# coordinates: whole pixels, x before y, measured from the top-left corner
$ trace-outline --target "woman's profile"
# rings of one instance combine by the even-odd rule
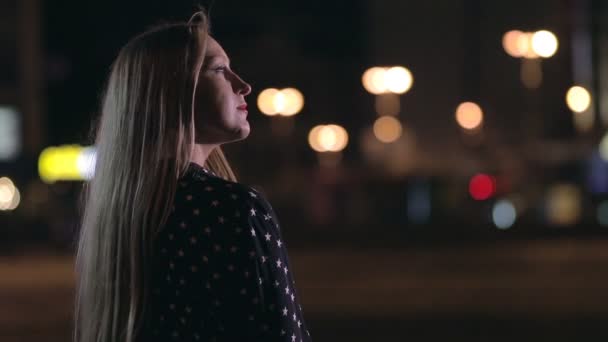
[[[252,88],[234,72],[223,48],[210,34],[207,16],[201,10],[188,21],[157,26],[131,39],[120,51],[112,65],[103,96],[100,119],[95,129],[96,161],[94,178],[83,187],[84,209],[76,257],[76,294],[74,342],[199,341],[310,341],[277,217],[263,194],[251,187],[238,182],[221,149],[222,144],[245,139],[250,133],[245,100]]]

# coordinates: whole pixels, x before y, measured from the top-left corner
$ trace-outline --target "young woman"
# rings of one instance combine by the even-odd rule
[[[102,111],[95,139],[97,151],[95,175],[83,191],[85,204],[76,260],[77,283],[74,340],[78,342],[193,341],[310,341],[277,217],[262,193],[237,181],[219,146],[246,138],[250,132],[246,100],[252,88],[231,69],[229,58],[218,42],[210,36],[207,17],[203,12],[197,12],[189,22],[159,26],[136,37],[123,47],[112,66],[102,105]]]

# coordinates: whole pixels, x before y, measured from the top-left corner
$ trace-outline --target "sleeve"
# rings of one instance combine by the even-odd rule
[[[278,221],[271,206],[259,192],[252,189],[243,193],[197,201],[200,205],[187,209],[193,213],[181,223],[177,223],[177,230],[183,232],[193,231],[181,237],[183,247],[176,250],[176,262],[171,266],[174,283],[181,294],[183,308],[172,308],[186,313],[176,321],[179,337],[185,337],[179,330],[196,340],[223,341],[271,341],[292,342],[309,341],[309,336],[304,323],[285,247],[280,233]]]

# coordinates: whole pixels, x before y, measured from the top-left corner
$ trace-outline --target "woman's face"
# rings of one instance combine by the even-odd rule
[[[230,62],[224,50],[215,39],[207,37],[207,49],[199,75],[194,104],[196,129],[196,144],[220,144],[244,139],[250,134],[250,127],[247,118],[248,113],[245,98],[251,91],[251,86],[242,80],[230,67]]]

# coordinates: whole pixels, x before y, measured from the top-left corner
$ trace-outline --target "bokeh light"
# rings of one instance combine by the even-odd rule
[[[362,82],[365,89],[372,94],[378,95],[384,93],[386,90],[386,88],[384,80],[385,68],[379,67],[372,67],[365,71],[362,77]]]
[[[581,113],[587,110],[591,103],[591,96],[588,90],[581,86],[572,86],[568,91],[566,95],[566,102],[571,111],[578,113]]]
[[[376,138],[382,142],[386,143],[390,143],[396,141],[401,136],[402,132],[402,126],[398,119],[392,116],[383,116],[376,120],[373,126],[373,131]]]
[[[95,152],[94,148],[87,148],[76,145],[64,145],[66,146],[51,147],[45,148],[41,153],[38,160],[38,169],[41,180],[47,183],[51,183],[62,180],[85,180],[92,177],[95,166]]]
[[[275,105],[275,97],[279,92],[279,90],[274,88],[269,88],[262,91],[258,96],[257,102],[259,110],[266,115],[273,116],[278,114],[278,111]]]
[[[515,223],[517,216],[516,208],[512,202],[506,199],[503,199],[496,202],[493,207],[492,213],[492,217],[493,221],[497,228],[502,229],[507,229],[511,227]]]
[[[294,88],[286,88],[281,90],[279,94],[282,94],[284,99],[284,103],[278,112],[285,116],[292,116],[298,113],[302,110],[304,103],[304,98],[301,92]]]
[[[411,72],[407,69],[400,66],[390,68],[386,71],[384,76],[385,80],[384,80],[386,88],[390,91],[397,94],[402,94],[408,91],[411,87],[413,83],[413,78]]]
[[[20,200],[20,195],[19,191],[10,178],[6,177],[0,177],[0,211],[10,211],[15,209],[19,206]]]
[[[258,96],[257,102],[259,110],[266,115],[273,116],[278,114],[284,116],[292,116],[300,112],[304,105],[304,98],[301,92],[294,88],[286,88],[281,90],[274,88],[269,88],[262,91]]]
[[[486,200],[493,196],[496,191],[496,183],[495,178],[486,174],[477,174],[470,179],[469,186],[469,192],[472,198],[479,201]]]
[[[559,184],[551,187],[547,193],[546,204],[546,216],[549,223],[556,225],[571,225],[577,222],[580,217],[582,210],[582,201],[580,189],[574,185],[570,184]]]
[[[608,162],[608,132],[604,134],[604,135],[600,142],[599,147],[599,153],[601,157],[603,160]]]
[[[470,130],[478,128],[481,124],[483,120],[483,113],[480,107],[476,103],[472,102],[464,102],[457,107],[455,116],[457,122],[462,128]]]
[[[320,125],[313,127],[310,131],[308,135],[308,140],[310,147],[314,150],[318,152],[325,152],[325,150],[321,144],[320,143],[319,134],[320,130],[325,126],[323,125]]]
[[[517,30],[512,30],[507,32],[503,36],[502,44],[504,49],[506,53],[513,57],[519,58],[524,56],[519,45],[520,37],[524,32]]]
[[[532,35],[531,41],[531,45],[534,53],[542,57],[547,58],[553,56],[556,52],[558,48],[558,41],[556,37],[552,32],[545,30],[541,30],[536,32]]]
[[[365,89],[372,94],[378,95],[389,92],[397,94],[402,94],[408,91],[412,87],[413,81],[412,73],[406,68],[401,66],[395,66],[393,67],[372,67],[365,71],[362,77],[362,83]]]
[[[344,149],[348,143],[348,135],[346,130],[341,126],[333,124],[321,125],[316,126],[309,132],[308,141],[312,149],[318,152],[338,152]]]
[[[15,108],[2,106],[4,107],[0,107],[0,161],[15,159],[21,150],[22,146],[20,126],[20,116]]]

